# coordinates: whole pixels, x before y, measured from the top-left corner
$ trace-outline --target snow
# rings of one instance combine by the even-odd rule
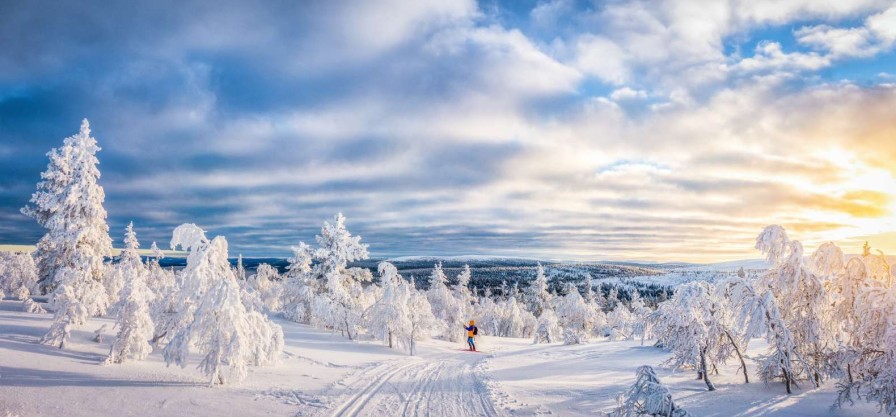
[[[279,319],[275,321],[283,328],[286,345],[279,365],[250,368],[248,377],[240,384],[208,388],[208,380],[194,368],[200,359],[194,353],[187,368],[165,367],[160,351],[153,352],[146,360],[108,367],[102,365],[114,335],[112,318],[93,318],[73,331],[71,341],[64,350],[37,343],[51,321],[51,315],[24,313],[18,300],[0,301],[0,412],[23,417],[57,415],[78,416],[228,416],[232,415],[329,416],[434,415],[439,416],[594,415],[614,409],[617,397],[634,383],[636,369],[642,365],[653,365],[661,382],[669,388],[676,403],[697,416],[878,416],[875,406],[862,403],[833,412],[828,411],[837,394],[831,383],[814,390],[805,382],[788,397],[779,383],[745,385],[733,362],[720,367],[720,374],[713,377],[718,391],[708,393],[703,382],[695,379],[692,371],[675,372],[658,366],[670,356],[665,351],[634,341],[609,342],[601,338],[586,344],[565,346],[559,343],[533,345],[531,338],[521,339],[480,336],[478,343],[483,353],[465,352],[461,343],[432,340],[419,342],[417,357],[409,357],[401,350],[389,349],[376,340],[350,341],[338,334]],[[767,348],[763,341],[754,339],[746,356],[753,358]],[[94,343],[94,330],[107,323],[106,343]],[[755,363],[750,359],[751,376],[755,374]]]

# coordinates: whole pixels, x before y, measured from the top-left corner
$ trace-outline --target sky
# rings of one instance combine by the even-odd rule
[[[189,221],[229,240],[231,255],[286,256],[299,241],[312,242],[322,223],[344,212],[349,230],[362,236],[374,256],[479,254],[573,260],[666,260],[707,262],[760,257],[753,241],[766,224],[780,224],[808,247],[832,240],[854,253],[865,242],[896,254],[896,6],[892,1],[759,0],[577,1],[355,1],[196,2],[192,1],[54,2],[37,0],[0,2],[0,244],[33,244],[44,233],[34,221],[20,214],[47,164],[46,153],[76,132],[85,117],[102,149],[98,155],[111,233],[117,247],[130,220],[145,247],[153,240],[166,247],[175,226]]]

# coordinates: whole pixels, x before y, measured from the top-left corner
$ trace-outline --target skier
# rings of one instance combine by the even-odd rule
[[[467,332],[468,337],[467,341],[469,346],[469,351],[476,351],[475,341],[475,337],[478,333],[478,329],[475,325],[475,321],[470,319],[469,326],[464,327]]]

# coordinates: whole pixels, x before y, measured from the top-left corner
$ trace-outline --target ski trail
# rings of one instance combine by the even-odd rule
[[[351,386],[353,393],[336,408],[332,415],[336,417],[375,416],[385,415],[411,417],[415,416],[440,417],[467,415],[494,417],[500,415],[488,395],[486,386],[478,377],[473,368],[488,356],[444,351],[431,357],[409,358],[410,360],[392,361],[361,372],[356,383]]]

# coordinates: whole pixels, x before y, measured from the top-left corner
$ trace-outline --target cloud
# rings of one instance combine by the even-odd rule
[[[299,240],[311,241],[323,221],[341,210],[378,255],[488,253],[589,259],[618,258],[706,260],[753,256],[752,239],[766,223],[783,223],[810,243],[835,235],[856,236],[884,223],[894,208],[888,192],[896,183],[894,132],[896,90],[883,79],[852,81],[823,72],[857,57],[873,60],[889,53],[891,8],[879,2],[721,2],[708,5],[689,2],[623,2],[592,7],[566,1],[544,2],[521,12],[520,23],[495,18],[474,2],[363,3],[336,1],[252,7],[229,2],[210,7],[201,3],[56,6],[17,3],[0,17],[0,76],[0,229],[15,243],[37,240],[41,230],[19,214],[46,163],[45,153],[73,132],[82,117],[89,117],[103,149],[100,156],[111,226],[117,232],[133,219],[142,240],[165,242],[174,226],[190,220],[228,238],[235,253],[284,255]],[[73,16],[87,25],[67,25]]]

